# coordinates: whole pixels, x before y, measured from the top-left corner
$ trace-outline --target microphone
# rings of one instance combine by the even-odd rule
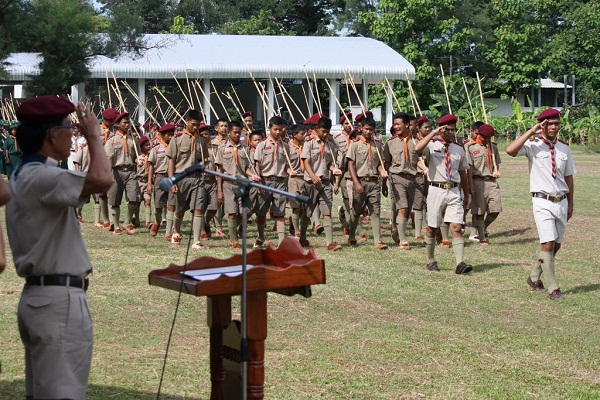
[[[183,172],[177,173],[170,177],[164,178],[159,182],[159,186],[163,191],[167,192],[178,182],[189,175],[195,172],[200,172],[204,171],[205,167],[211,161],[207,161],[198,163],[185,169]]]

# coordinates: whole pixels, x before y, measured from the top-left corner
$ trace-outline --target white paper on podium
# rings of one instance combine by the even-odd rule
[[[230,277],[235,277],[241,275],[243,267],[242,265],[235,265],[224,267],[214,268],[185,271],[180,273],[184,275],[192,278],[199,281],[207,281],[216,279],[223,275]],[[254,267],[253,265],[247,265],[247,271]]]

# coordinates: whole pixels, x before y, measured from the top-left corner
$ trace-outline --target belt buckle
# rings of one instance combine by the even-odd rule
[[[562,201],[562,197],[558,196],[548,196],[550,200],[554,203],[558,203]]]
[[[454,187],[453,184],[454,183],[446,182],[442,184],[442,188],[446,190],[452,189]]]

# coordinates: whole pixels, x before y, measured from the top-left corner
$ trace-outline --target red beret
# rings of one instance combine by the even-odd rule
[[[114,122],[117,123],[122,119],[125,118],[129,118],[129,113],[125,112],[119,114],[115,117]]]
[[[176,128],[174,124],[170,123],[163,125],[159,130],[160,133],[170,132],[174,132]]]
[[[80,123],[79,122],[75,122],[71,124],[71,126],[79,128],[80,127]]]
[[[143,126],[143,127],[145,130],[152,129],[154,127],[158,126],[156,122],[152,121],[147,121]]]
[[[76,110],[75,107],[69,100],[50,95],[44,95],[24,101],[16,111],[16,115],[19,121],[29,121],[42,123],[55,122],[63,119]]]
[[[203,124],[199,126],[198,131],[199,132],[201,132],[212,129],[214,127],[211,125]]]
[[[440,126],[449,125],[453,125],[457,123],[458,119],[458,117],[454,115],[450,114],[446,114],[441,117],[437,120],[437,125]]]
[[[488,137],[493,137],[495,134],[494,128],[490,125],[489,124],[485,124],[481,126],[480,126],[478,130],[478,132],[481,136]]]
[[[540,113],[540,114],[537,118],[538,122],[541,122],[547,119],[560,119],[560,111],[555,109],[549,108]]]
[[[370,111],[366,111],[363,115],[363,113],[358,114],[355,118],[355,121],[359,123],[366,117],[373,117],[373,113]]]
[[[356,128],[352,130],[349,135],[350,138],[353,139],[357,136],[361,134],[361,130],[358,128]]]
[[[254,113],[251,111],[246,111],[242,114],[242,118],[245,118],[249,116],[252,117],[254,117]]]
[[[421,125],[425,123],[425,122],[429,122],[429,120],[427,116],[423,115],[417,119],[417,125]]]
[[[316,113],[311,116],[311,117],[304,121],[303,125],[317,125],[318,122],[320,118],[325,117],[327,116],[325,114],[317,113]]]
[[[350,122],[352,122],[352,113],[350,112],[346,112],[348,113],[344,113],[341,117],[340,115],[339,122],[341,124],[343,124],[346,119]]]
[[[113,108],[107,108],[109,109],[105,109],[102,113],[102,118],[106,120],[114,120],[118,115],[119,114],[117,110]]]
[[[140,146],[140,147],[144,145],[145,143],[149,142],[149,138],[146,136],[141,136],[138,141],[138,142]]]

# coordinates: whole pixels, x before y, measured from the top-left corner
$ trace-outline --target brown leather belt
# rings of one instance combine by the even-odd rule
[[[442,182],[444,183],[436,182],[430,182],[430,185],[436,187],[441,188],[447,190],[454,188],[458,186],[458,183],[452,182]]]
[[[397,175],[406,179],[411,180],[415,179],[415,175],[410,174],[410,173],[401,172],[399,173],[394,173],[394,175]]]
[[[540,192],[532,192],[532,197],[536,198],[540,198],[548,200],[554,203],[558,203],[567,198],[567,194],[565,194],[561,196],[553,196]]]
[[[265,179],[263,180],[268,181],[280,182],[284,182],[288,179],[286,177],[272,176],[267,176],[263,178]]]
[[[135,166],[129,165],[122,165],[124,166],[120,166],[114,167],[114,168],[121,172],[128,172],[133,171],[135,170]]]
[[[32,276],[26,277],[26,285],[33,286],[61,286],[81,288],[86,291],[89,286],[89,280],[86,278],[78,276],[66,275],[45,275],[43,276]]]
[[[475,179],[487,181],[491,181],[495,182],[496,180],[496,178],[492,177],[487,177],[475,175],[474,174],[473,179]]]
[[[371,182],[375,182],[379,181],[379,176],[370,176],[366,177],[360,177],[359,180],[362,181]]]

